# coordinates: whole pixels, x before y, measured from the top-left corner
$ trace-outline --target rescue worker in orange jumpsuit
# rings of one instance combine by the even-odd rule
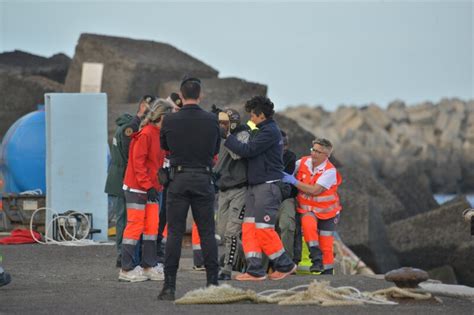
[[[312,142],[311,155],[302,158],[296,162],[295,175],[285,174],[282,181],[292,184],[298,189],[297,202],[297,211],[300,215],[302,228],[304,239],[309,249],[312,263],[310,271],[316,274],[333,274],[334,258],[333,246],[335,229],[339,221],[340,212],[342,209],[337,192],[338,187],[342,181],[341,177],[332,163],[328,159],[332,152],[333,147],[330,141],[326,139],[318,138]]]
[[[158,192],[162,190],[157,177],[158,170],[163,164],[165,153],[160,146],[160,129],[163,115],[172,111],[173,105],[165,100],[159,99],[152,104],[151,109],[142,123],[140,131],[132,136],[129,153],[129,160],[125,175],[123,188],[126,200],[127,212],[127,224],[123,234],[122,253],[122,267],[119,274],[119,280],[133,282],[149,280],[164,280],[163,266],[158,264],[156,247],[159,217]],[[134,268],[133,259],[136,244],[143,233],[143,249],[141,265]]]

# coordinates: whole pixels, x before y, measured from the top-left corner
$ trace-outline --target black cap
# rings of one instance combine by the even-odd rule
[[[181,83],[180,86],[181,87],[187,82],[191,81],[199,84],[199,85],[201,84],[201,80],[195,77],[189,75],[185,75],[183,78]]]
[[[150,105],[156,100],[156,97],[151,95],[144,95],[140,101],[140,103],[145,102]]]
[[[181,108],[183,105],[183,103],[181,99],[177,93],[174,92],[170,94],[170,98],[176,105],[177,106]]]

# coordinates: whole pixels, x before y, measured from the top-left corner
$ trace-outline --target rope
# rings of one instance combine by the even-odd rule
[[[59,215],[54,209],[43,207],[35,210],[31,215],[29,228],[31,236],[37,243],[45,245],[52,245],[50,244],[65,246],[79,246],[102,245],[116,245],[112,242],[96,242],[87,238],[89,234],[91,226],[88,217],[84,213],[77,211],[72,211],[66,215]],[[60,240],[56,240],[48,236],[55,221],[62,222],[57,225],[61,227],[65,225],[65,222],[70,222],[70,220],[76,220],[75,214],[84,218],[86,223],[86,229],[81,233],[82,237],[78,235],[79,230],[76,230],[75,224],[72,227],[72,234],[66,229],[58,228],[58,232]],[[46,211],[48,210],[57,216],[54,216],[49,222],[45,220],[45,228],[44,241],[37,239],[33,232],[33,222],[36,214],[41,211]],[[62,233],[64,229],[65,235]]]
[[[234,303],[244,301],[250,301],[254,303],[266,303],[282,305],[309,305],[332,306],[363,305],[363,304],[394,305],[399,303],[387,299],[391,299],[410,298],[416,300],[424,300],[433,298],[430,293],[420,291],[420,289],[405,289],[394,287],[373,292],[362,292],[356,288],[348,286],[334,288],[330,286],[328,281],[321,281],[315,280],[308,285],[302,285],[291,288],[287,290],[283,289],[278,289],[268,290],[258,293],[252,290],[245,290],[232,287],[226,284],[219,286],[212,286],[208,288],[194,290],[187,293],[181,298],[175,301],[176,304],[186,305],[195,304],[223,304]]]

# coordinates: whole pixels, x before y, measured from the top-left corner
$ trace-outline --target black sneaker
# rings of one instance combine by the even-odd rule
[[[218,277],[218,280],[223,281],[227,281],[232,280],[231,275],[232,274],[221,272]]]
[[[322,275],[334,275],[334,270],[332,267],[331,269],[327,269],[321,272]]]
[[[310,268],[310,272],[313,274],[320,274],[324,271],[322,263],[313,263],[311,267]]]
[[[4,286],[10,283],[11,282],[11,278],[10,274],[9,274],[5,272],[4,272],[0,274],[0,287]]]

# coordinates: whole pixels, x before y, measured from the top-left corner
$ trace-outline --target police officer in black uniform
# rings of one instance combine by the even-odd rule
[[[132,134],[138,131],[142,119],[148,112],[151,104],[155,101],[155,97],[150,95],[144,95],[140,101],[138,107],[137,112],[135,116],[125,113],[115,120],[117,127],[112,141],[112,145],[110,150],[111,154],[111,162],[108,170],[108,174],[105,187],[105,192],[112,197],[113,203],[113,207],[116,213],[116,242],[118,253],[116,267],[121,268],[121,248],[123,232],[126,225],[126,210],[125,199],[123,189],[123,181],[128,160],[129,148]]]
[[[214,205],[214,187],[212,182],[211,173],[214,156],[218,153],[220,146],[220,138],[219,127],[216,115],[205,111],[199,106],[201,92],[201,80],[191,77],[185,77],[181,83],[180,92],[183,102],[183,106],[179,112],[168,115],[163,121],[161,132],[161,148],[170,151],[171,179],[168,187],[167,206],[168,235],[165,252],[165,280],[163,288],[158,297],[159,300],[175,300],[176,277],[181,253],[182,238],[186,227],[186,219],[189,207],[191,205],[194,220],[197,225],[200,237],[207,278],[207,285],[217,285],[218,271],[217,245],[215,238]]]

